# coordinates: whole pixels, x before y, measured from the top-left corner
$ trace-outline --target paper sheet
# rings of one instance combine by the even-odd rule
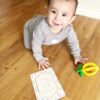
[[[32,82],[33,87],[37,98],[37,100],[57,100],[65,96],[65,95],[64,91],[59,82],[57,78],[55,73],[52,68],[49,68],[38,72],[36,72],[30,75]]]

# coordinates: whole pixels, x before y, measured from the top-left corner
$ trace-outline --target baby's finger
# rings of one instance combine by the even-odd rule
[[[85,57],[83,58],[80,59],[87,61],[85,60],[87,60],[89,59]]]
[[[85,61],[89,60],[87,59],[89,58],[84,58]]]
[[[49,65],[46,61],[46,63],[44,63],[44,67],[47,68],[49,68],[50,63]]]
[[[39,70],[41,70],[41,65],[39,63]]]
[[[50,66],[50,63],[47,61],[44,63],[49,66]]]
[[[48,62],[48,58],[44,58],[44,60]]]
[[[39,70],[44,70],[45,68],[43,63],[39,64]]]
[[[75,64],[76,64],[80,61],[78,60],[79,59],[75,60]]]
[[[44,64],[42,64],[41,67],[42,70],[46,69],[45,68]]]

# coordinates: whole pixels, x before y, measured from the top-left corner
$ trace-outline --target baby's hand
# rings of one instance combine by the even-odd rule
[[[79,62],[84,64],[88,59],[89,58],[83,57],[78,57],[80,58],[75,58],[75,64],[77,64]]]
[[[44,69],[49,68],[50,64],[48,61],[48,58],[44,58],[40,60],[39,63],[39,70],[42,69]]]

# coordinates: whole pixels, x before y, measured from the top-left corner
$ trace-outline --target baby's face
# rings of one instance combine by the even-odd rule
[[[51,2],[48,8],[48,24],[50,25],[51,29],[55,31],[59,31],[63,28],[64,28],[69,24],[72,22],[74,12],[75,8],[75,6],[74,2],[71,2],[63,0],[51,0]]]

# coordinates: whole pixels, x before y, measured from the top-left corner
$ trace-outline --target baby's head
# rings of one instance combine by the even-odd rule
[[[67,27],[69,23],[70,25],[75,19],[76,18],[75,13],[78,3],[78,1],[76,0],[48,0],[47,7],[47,13],[48,23],[53,31],[59,31],[63,28]]]
[[[78,0],[64,0],[66,1],[71,3],[72,1],[74,4],[75,9],[74,10],[74,14],[75,14],[78,4]],[[50,3],[54,0],[47,0],[47,5],[49,8]],[[63,0],[59,0],[62,2]]]

